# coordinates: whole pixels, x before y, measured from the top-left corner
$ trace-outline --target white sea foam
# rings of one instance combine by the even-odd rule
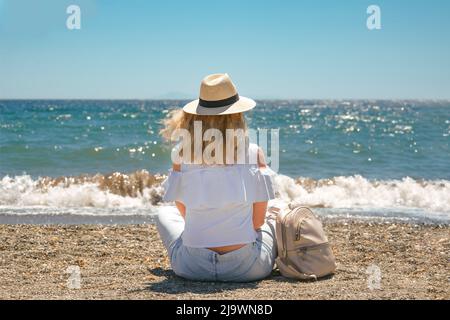
[[[71,184],[67,186],[61,184],[44,188],[39,187],[39,180],[34,180],[29,176],[26,175],[22,176],[17,176],[13,178],[6,176],[0,181],[0,206],[16,206],[20,207],[27,206],[70,207],[119,208],[134,208],[151,207],[152,200],[155,192],[162,193],[162,188],[158,186],[143,189],[143,193],[139,193],[137,197],[123,196],[113,193],[108,190],[101,190],[97,184],[91,182],[87,182],[79,184]]]
[[[408,177],[398,180],[371,181],[359,175],[346,177],[336,177],[311,188],[307,188],[288,176],[278,175],[273,178],[280,200],[285,203],[295,201],[307,206],[315,207],[334,208],[338,209],[342,208],[355,209],[391,210],[395,209],[400,210],[421,209],[426,213],[441,215],[450,217],[450,180],[417,181]]]
[[[344,209],[371,212],[393,211],[402,213],[402,217],[406,217],[411,213],[420,212],[421,216],[432,218],[436,217],[446,220],[450,220],[450,181],[446,180],[420,181],[409,178],[398,180],[371,181],[361,176],[337,177],[325,180],[295,180],[290,177],[276,174],[273,178],[277,198],[273,203],[279,205],[285,205],[291,202],[295,201],[307,206],[340,210]],[[159,184],[145,188],[135,196],[123,196],[101,188],[93,182],[74,183],[69,185],[60,184],[44,187],[40,186],[39,179],[33,179],[28,175],[12,177],[5,176],[0,181],[0,213],[17,214],[21,213],[36,214],[48,212],[51,208],[52,215],[60,212],[75,214],[121,215],[126,214],[153,214],[170,204],[164,203],[155,203],[155,198],[161,195],[163,191]]]

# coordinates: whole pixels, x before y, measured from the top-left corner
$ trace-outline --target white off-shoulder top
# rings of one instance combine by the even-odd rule
[[[256,233],[253,227],[253,203],[273,199],[274,195],[271,177],[274,173],[269,167],[259,168],[255,160],[255,163],[218,166],[211,166],[187,164],[181,164],[181,171],[170,170],[167,178],[162,185],[165,190],[163,201],[180,201],[186,206],[185,227],[182,237],[184,246],[205,248],[250,243],[256,241]],[[249,144],[249,150],[250,158],[256,159],[258,148],[257,144]]]

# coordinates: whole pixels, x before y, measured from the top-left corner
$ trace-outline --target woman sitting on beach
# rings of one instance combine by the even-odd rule
[[[173,166],[168,178],[163,185],[165,189],[164,201],[175,201],[176,208],[160,212],[157,218],[158,231],[169,256],[173,270],[178,275],[187,279],[209,281],[231,281],[240,282],[260,280],[271,273],[277,253],[274,232],[274,226],[266,221],[267,201],[274,197],[271,182],[261,149],[256,144],[248,144],[245,137],[244,153],[239,153],[235,134],[226,140],[227,132],[243,132],[247,137],[247,130],[243,112],[251,109],[256,105],[253,100],[239,96],[234,85],[227,74],[214,74],[203,79],[200,90],[200,99],[192,101],[182,109],[172,112],[165,122],[165,127],[161,133],[167,139],[173,139],[176,132],[188,133],[192,140],[183,135],[183,144],[177,144],[172,153]],[[208,133],[215,132],[214,137],[208,145],[205,141]],[[225,143],[221,144],[216,141],[218,136],[224,137]],[[200,151],[201,157],[199,161],[195,151]],[[173,160],[177,155],[183,160]],[[212,144],[217,147],[211,152]],[[194,130],[201,130],[199,135]]]

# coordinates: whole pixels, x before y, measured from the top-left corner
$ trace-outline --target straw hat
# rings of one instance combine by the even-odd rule
[[[228,74],[214,74],[206,76],[202,81],[201,85],[199,98],[187,104],[183,107],[184,111],[191,114],[208,115],[220,115],[238,113],[250,110],[255,107],[256,104],[254,100],[245,97],[239,96],[235,86]]]

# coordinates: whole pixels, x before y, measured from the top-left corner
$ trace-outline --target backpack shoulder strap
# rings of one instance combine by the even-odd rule
[[[283,220],[285,216],[288,212],[286,211],[280,211],[276,216],[276,240],[278,252],[279,257],[284,260],[286,258],[287,254],[287,249],[284,245],[283,232],[282,227],[283,229]]]

